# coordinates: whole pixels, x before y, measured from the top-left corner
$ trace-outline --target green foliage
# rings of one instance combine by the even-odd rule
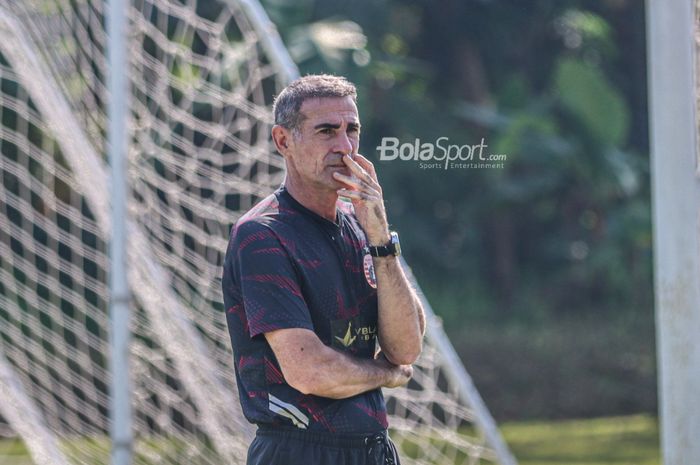
[[[521,418],[576,418],[606,416],[613,412],[620,414],[638,413],[643,405],[650,412],[655,411],[656,403],[655,381],[656,377],[653,317],[650,311],[640,312],[635,316],[622,314],[605,316],[561,318],[555,322],[551,317],[534,326],[525,324],[457,326],[448,326],[448,334],[494,416],[501,421]]]
[[[652,322],[651,229],[644,50],[644,12],[634,2],[595,2],[584,0],[553,2],[446,2],[438,6],[417,0],[370,2],[267,0],[266,4],[303,73],[328,72],[345,75],[357,84],[363,129],[361,151],[376,162],[392,226],[401,232],[405,255],[435,309],[453,329],[500,325],[533,329],[550,327],[563,319],[593,317],[603,326],[619,316]],[[383,137],[396,137],[402,142],[433,142],[441,136],[458,145],[485,142],[488,153],[507,154],[503,169],[422,170],[409,161],[379,161],[377,148]],[[616,393],[598,402],[609,413],[630,411],[616,403]],[[652,411],[655,402],[644,396],[631,409]],[[553,415],[552,411],[528,410],[527,416]],[[571,372],[582,369],[583,359],[577,358]],[[491,368],[502,376],[509,366]],[[492,400],[492,406],[508,401],[503,397]],[[575,349],[564,341],[561,350]],[[338,36],[322,33],[337,30]]]
[[[627,107],[624,101],[617,91],[612,87],[600,70],[583,62],[565,57],[559,64],[555,72],[555,88],[563,106],[573,114],[585,127],[589,131],[592,138],[602,145],[617,146],[626,140],[629,123],[629,116]]]

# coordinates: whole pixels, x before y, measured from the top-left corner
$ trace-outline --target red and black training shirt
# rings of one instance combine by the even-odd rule
[[[338,200],[335,222],[330,221],[299,204],[283,186],[239,219],[232,230],[225,260],[222,284],[229,331],[234,354],[235,371],[243,413],[250,422],[262,425],[293,425],[306,430],[345,433],[369,433],[388,428],[386,406],[381,390],[376,389],[345,399],[333,399],[303,394],[286,383],[276,359],[263,333],[286,328],[304,328],[314,331],[323,343],[358,358],[374,358],[377,330],[377,301],[376,282],[371,257],[363,252],[366,241],[365,235],[353,213],[351,204]]]

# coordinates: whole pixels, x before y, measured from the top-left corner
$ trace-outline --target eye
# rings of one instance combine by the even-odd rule
[[[324,128],[320,130],[320,133],[325,135],[329,135],[333,134],[334,130],[333,128]]]

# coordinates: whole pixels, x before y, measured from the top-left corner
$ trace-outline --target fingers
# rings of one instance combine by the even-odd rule
[[[378,186],[376,175],[373,175],[374,170],[372,166],[371,171],[364,168],[359,164],[362,163],[367,167],[370,167],[367,163],[370,163],[369,160],[358,154],[356,155],[357,161],[352,158],[348,155],[343,155],[343,161],[353,174],[362,180],[369,184]]]
[[[407,384],[413,376],[413,367],[410,365],[401,365],[399,366],[395,366],[397,376],[392,387],[398,387]]]
[[[370,162],[363,157],[356,155],[357,161],[346,155],[342,158],[350,173],[348,175],[335,171],[332,178],[345,185],[336,191],[339,196],[348,198],[352,201],[358,221],[364,230],[370,243],[378,243],[388,236],[388,228],[382,190],[377,180]]]
[[[350,189],[342,188],[337,191],[338,195],[349,198],[358,200],[373,201],[377,201],[381,200],[379,196],[375,195],[368,194],[367,192],[351,190]]]
[[[349,194],[350,190],[344,189],[342,193],[339,189],[338,193],[354,199],[363,200],[382,200],[382,191],[381,187],[377,181],[375,170],[371,162],[358,153],[354,158],[347,155],[343,155],[343,161],[351,172],[352,176],[348,176],[338,172],[334,173],[334,178],[346,184],[350,187],[360,192],[359,193]]]
[[[354,159],[358,165],[365,169],[376,182],[378,180],[375,169],[373,163],[361,154],[355,154]]]
[[[376,185],[372,185],[365,180],[354,176],[348,176],[338,172],[334,172],[333,175],[335,179],[342,182],[355,189],[362,191],[366,191],[370,194],[377,195],[381,193],[376,189]]]

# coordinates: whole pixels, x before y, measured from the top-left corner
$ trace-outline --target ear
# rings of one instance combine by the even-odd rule
[[[290,130],[279,125],[274,125],[271,130],[271,134],[276,147],[277,151],[284,156],[286,156],[289,150],[290,144],[294,143],[293,142],[293,138],[292,133]]]

